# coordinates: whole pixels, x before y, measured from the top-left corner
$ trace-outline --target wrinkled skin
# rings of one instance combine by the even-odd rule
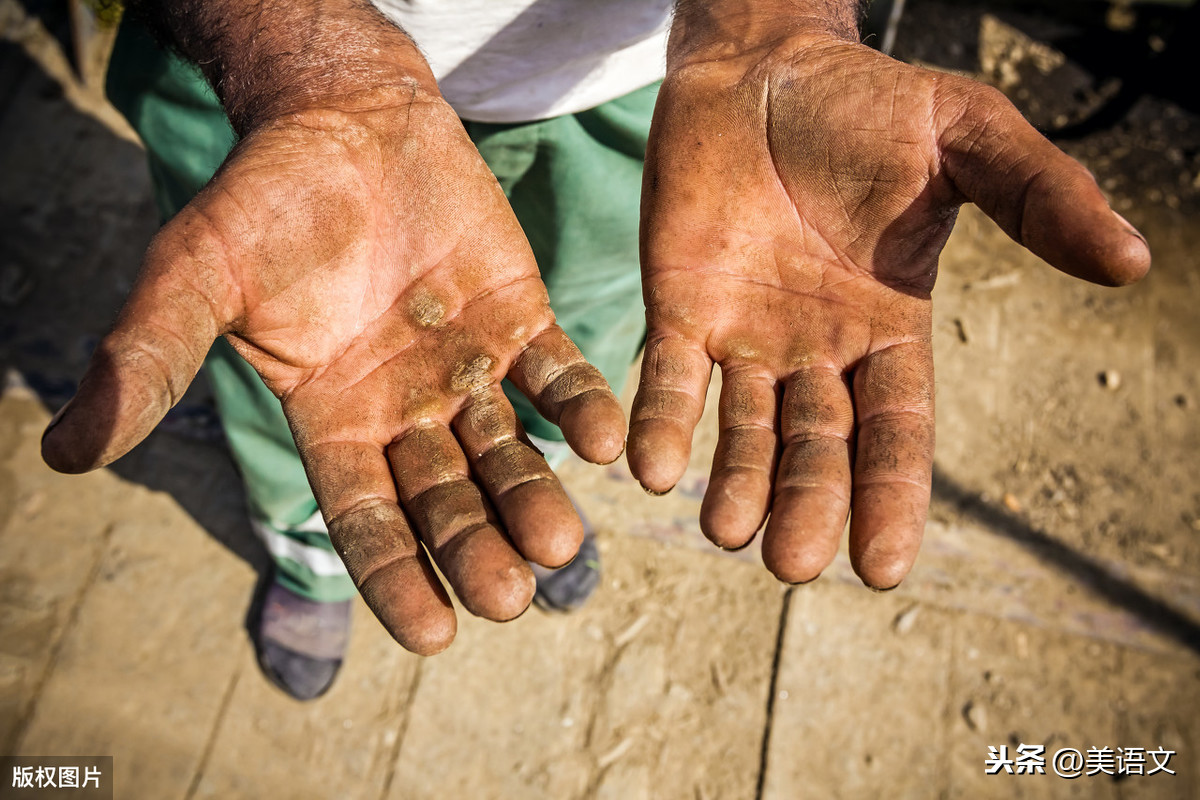
[[[531,252],[500,190],[449,107],[433,93],[389,80],[338,104],[310,104],[255,125],[208,187],[157,236],[113,332],[102,341],[75,398],[46,431],[43,454],[54,468],[76,473],[108,464],[142,440],[186,389],[214,338],[225,334],[280,398],[335,545],[369,605],[400,644],[418,653],[437,653],[455,636],[455,616],[425,554],[429,552],[468,611],[499,621],[525,610],[535,587],[528,560],[551,567],[570,560],[583,536],[580,521],[546,463],[529,445],[498,384],[507,374],[585,459],[608,463],[622,452],[624,421],[612,392],[555,325]],[[643,267],[650,333],[630,436],[630,468],[652,492],[668,491],[682,475],[714,362],[723,371],[719,447],[700,521],[707,535],[724,548],[744,546],[769,517],[763,544],[767,566],[786,582],[811,580],[830,562],[851,509],[851,557],[865,583],[882,589],[899,583],[915,559],[928,503],[933,442],[930,300],[938,256],[960,202],[975,201],[1015,238],[1062,270],[1106,285],[1135,281],[1149,266],[1144,240],[1109,210],[1088,173],[1037,135],[999,94],[968,81],[907,67],[829,35],[797,34],[752,49],[674,60],[654,114],[643,201]]]
[[[668,491],[683,474],[714,361],[722,369],[718,447],[701,513],[703,532],[722,548],[742,547],[766,524],[762,556],[773,573],[786,582],[812,581],[833,560],[848,514],[853,568],[871,588],[892,588],[907,574],[917,554],[929,502],[934,440],[930,297],[939,257],[961,202],[974,201],[1012,237],[1066,273],[1107,285],[1128,284],[1149,269],[1149,253],[1141,236],[1109,209],[1090,174],[1035,132],[1000,93],[968,80],[906,66],[856,44],[825,35],[796,35],[751,50],[677,59],[660,93],[647,160],[643,199],[643,272],[649,331],[642,376],[630,426],[629,459],[634,475],[652,492]]]
[[[257,128],[237,148],[210,185],[157,236],[113,332],[102,341],[73,402],[47,432],[42,449],[49,465],[76,473],[108,464],[142,439],[183,393],[216,335],[225,335],[279,396],[334,543],[367,601],[392,635],[408,649],[427,655],[447,647],[455,633],[455,614],[418,540],[424,543],[467,610],[493,620],[511,619],[528,607],[536,584],[525,558],[552,568],[572,559],[584,535],[576,512],[542,457],[529,446],[499,383],[506,375],[562,430],[575,450],[591,461],[608,462],[621,455],[625,418],[603,379],[555,324],[534,258],[501,190],[451,110],[438,96],[400,89],[375,93],[353,109],[307,109]]]

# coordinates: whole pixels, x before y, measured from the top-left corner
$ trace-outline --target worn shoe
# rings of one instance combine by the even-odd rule
[[[584,605],[594,593],[599,584],[601,575],[599,553],[594,532],[586,517],[580,513],[585,535],[577,555],[570,563],[558,569],[550,569],[531,563],[537,581],[534,603],[544,611],[567,612],[575,611]]]
[[[352,605],[351,601],[320,603],[301,597],[272,579],[264,595],[253,634],[260,666],[268,678],[282,690],[295,699],[305,701],[319,697],[330,688],[342,664],[348,642]]]

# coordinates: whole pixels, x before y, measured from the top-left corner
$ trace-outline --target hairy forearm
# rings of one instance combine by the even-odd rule
[[[409,38],[365,0],[135,0],[130,8],[149,24],[159,38],[199,65],[217,92],[235,129],[242,135],[268,119],[312,107],[352,107],[372,103],[375,95],[400,88],[436,94],[436,84],[423,57]]]
[[[678,0],[668,48],[668,66],[686,59],[719,57],[765,46],[794,33],[817,32],[852,41],[858,41],[860,24],[865,14],[869,0]]]

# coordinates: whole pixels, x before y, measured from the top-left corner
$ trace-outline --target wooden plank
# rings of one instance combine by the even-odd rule
[[[1085,755],[1090,747],[1117,747],[1117,710],[1109,688],[1118,669],[1120,647],[1104,642],[967,614],[957,626],[951,693],[947,696],[948,724],[943,752],[949,761],[947,791],[951,797],[1081,797],[1102,799],[1117,797],[1117,784],[1105,775],[1063,779],[1053,773],[1051,758],[1061,748],[1075,748]],[[1043,745],[1046,757],[1045,774],[985,773],[989,747],[1006,746],[1011,759],[1020,744]]]
[[[253,649],[247,641],[237,657],[246,664],[215,735],[215,744],[193,798],[336,798],[374,800],[382,796],[391,773],[398,741],[408,716],[407,705],[421,659],[402,650],[383,629],[361,601],[355,607],[351,641],[345,663],[329,693],[315,701],[300,704],[267,682],[254,664]]]
[[[1119,653],[1118,670],[1109,678],[1108,689],[1117,712],[1116,739],[1107,745],[1113,747],[1141,747],[1148,750],[1161,748],[1176,751],[1165,764],[1177,775],[1162,772],[1147,776],[1130,775],[1118,784],[1118,796],[1125,800],[1170,800],[1187,797],[1200,797],[1200,752],[1195,745],[1200,739],[1200,661],[1194,654],[1175,657],[1128,648]],[[1154,769],[1153,757],[1147,755],[1145,772]]]
[[[225,699],[239,670],[245,670],[242,618],[254,584],[254,571],[246,562],[238,560],[188,516],[171,497],[123,483],[119,504],[110,515],[111,532],[97,573],[80,606],[16,751],[28,755],[113,755],[118,796],[181,797],[186,794],[200,766]],[[181,444],[164,440],[159,446],[170,452]],[[193,466],[201,473],[214,466],[200,461]],[[76,508],[82,516],[92,512],[87,508]]]
[[[68,624],[104,548],[110,517],[126,490],[111,474],[102,473],[74,479],[52,473],[40,460],[39,439],[50,416],[27,390],[9,390],[0,397],[0,752],[11,754]],[[60,500],[69,495],[71,503]]]
[[[604,542],[606,575],[602,589],[586,608],[569,616],[550,616],[534,611],[504,627],[464,618],[458,642],[444,654],[424,663],[390,798],[477,797],[567,798],[580,797],[748,797],[754,792],[782,591],[762,572],[738,563],[660,547],[635,538],[613,535]]]
[[[792,593],[776,685],[762,797],[791,800],[795,798],[932,797],[944,779],[945,730],[950,680],[952,614],[930,608],[921,608],[894,594],[879,594],[829,581],[799,587]]]

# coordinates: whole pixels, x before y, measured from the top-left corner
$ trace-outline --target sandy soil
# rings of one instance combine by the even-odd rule
[[[95,89],[74,79],[63,46],[65,14],[55,3],[0,1],[0,361],[7,384],[0,402],[0,754],[115,754],[119,797],[689,797],[1200,797],[1200,314],[1200,225],[1200,131],[1194,97],[1164,78],[1194,64],[1195,40],[1171,40],[1186,21],[1178,12],[1133,5],[1129,16],[1106,14],[1104,3],[1079,3],[1049,16],[1016,4],[910,0],[896,55],[990,80],[1095,173],[1117,208],[1147,234],[1156,262],[1150,278],[1129,290],[1096,289],[1059,275],[1012,243],[976,209],[966,208],[944,255],[935,300],[938,424],[937,481],[925,548],[910,580],[881,596],[862,590],[843,555],[819,582],[792,590],[774,583],[750,550],[720,555],[703,541],[695,521],[715,441],[711,402],[689,474],[665,499],[642,495],[620,462],[605,469],[570,463],[563,476],[601,534],[606,576],[594,604],[570,618],[534,613],[502,627],[467,619],[448,653],[425,661],[399,651],[359,607],[350,658],[335,690],[321,702],[299,707],[259,677],[242,619],[265,557],[249,531],[239,488],[201,383],[148,442],[110,469],[78,479],[55,475],[41,465],[36,446],[49,414],[69,397],[90,350],[121,301],[156,222],[141,150]],[[1175,776],[984,776],[987,747],[1019,745],[1173,748]]]

